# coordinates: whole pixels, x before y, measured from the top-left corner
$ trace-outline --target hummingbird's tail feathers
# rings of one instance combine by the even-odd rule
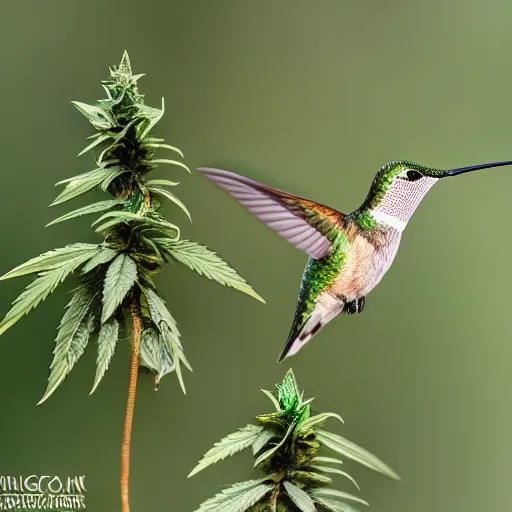
[[[324,327],[328,323],[342,312],[344,304],[332,296],[324,296],[319,298],[311,314],[304,319],[299,303],[297,308],[292,326],[285,346],[278,359],[278,363],[282,361],[286,358],[294,355]]]
[[[332,234],[341,224],[345,215],[331,208],[262,184],[250,179],[232,172],[213,168],[198,168],[204,175],[223,189],[269,227],[313,259],[320,259],[330,254]]]

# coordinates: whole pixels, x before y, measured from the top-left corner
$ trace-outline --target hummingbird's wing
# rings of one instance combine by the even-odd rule
[[[264,223],[313,259],[321,259],[330,254],[331,250],[331,235],[335,229],[339,227],[345,215],[331,208],[262,184],[248,178],[229,171],[210,168],[199,168],[198,171],[202,172],[207,178],[222,188]]]

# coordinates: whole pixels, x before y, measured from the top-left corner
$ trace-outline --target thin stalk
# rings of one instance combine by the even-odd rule
[[[121,454],[121,475],[120,479],[121,487],[121,492],[122,512],[129,512],[129,475],[130,453],[131,436],[134,410],[135,404],[139,365],[140,339],[142,323],[139,305],[137,299],[138,298],[134,298],[130,307],[132,318],[132,354],[129,379],[127,403],[125,416]]]

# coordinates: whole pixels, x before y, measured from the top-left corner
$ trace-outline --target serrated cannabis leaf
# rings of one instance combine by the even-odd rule
[[[56,288],[60,284],[65,280],[67,276],[76,270],[79,266],[87,261],[92,255],[94,251],[85,251],[69,259],[52,270],[45,271],[39,273],[39,277],[32,281],[20,295],[14,301],[12,307],[6,315],[0,324],[0,335],[13,325],[20,319],[48,297]]]
[[[195,512],[244,512],[256,503],[266,495],[273,489],[272,485],[261,483],[265,480],[253,480],[235,484],[219,493],[202,504]]]
[[[251,446],[262,432],[263,428],[250,424],[223,438],[219,441],[205,454],[196,467],[192,470],[188,476],[189,478],[208,466],[226,458],[242,450]]]
[[[215,253],[206,247],[190,240],[182,240],[168,243],[165,248],[170,257],[186,265],[193,270],[198,273],[225,286],[233,288],[243,292],[264,303],[264,299],[254,291],[250,285],[233,269]]]
[[[61,216],[47,224],[46,227],[74,218],[89,214],[101,212],[112,209],[117,206],[124,205],[128,204],[127,200],[117,199],[102,201],[88,205],[70,212],[66,214]]]
[[[165,305],[164,301],[150,288],[143,289],[146,296],[151,318],[162,340],[170,354],[173,364],[173,368],[176,372],[179,381],[183,391],[186,395],[186,391],[181,370],[180,362],[183,362],[188,369],[192,372],[192,369],[184,354],[182,345],[180,339],[180,333],[178,329],[177,324]]]
[[[310,496],[304,491],[295,485],[288,481],[284,481],[283,484],[287,494],[293,502],[298,508],[302,512],[316,512],[316,508],[314,502]]]
[[[101,381],[110,364],[110,362],[114,354],[119,335],[119,324],[117,320],[111,317],[108,321],[102,324],[98,335],[98,339],[97,368],[94,383],[90,393],[92,395]]]
[[[80,258],[85,255],[89,258],[99,251],[99,246],[95,244],[80,243],[76,243],[44,253],[16,267],[4,275],[0,277],[0,280],[36,273],[52,270],[65,265],[69,264],[71,259]]]
[[[157,332],[153,328],[148,328],[143,331],[141,335],[140,356],[140,364],[145,367],[153,370],[156,374],[155,381],[157,388],[161,378],[174,370],[174,364],[169,350]]]
[[[96,129],[101,130],[105,130],[116,126],[116,124],[109,114],[102,109],[101,108],[76,101],[70,102],[83,114]]]
[[[109,185],[114,179],[129,171],[120,167],[106,167],[102,166],[79,177],[77,177],[68,182],[65,188],[57,197],[50,206],[57,205],[79,196],[91,190],[96,187],[102,186],[104,187]]]
[[[143,74],[133,75],[128,54],[124,52],[120,65],[110,68],[110,78],[100,83],[107,96],[91,105],[77,101],[71,102],[90,124],[95,133],[90,136],[79,156],[97,149],[94,159],[96,168],[75,176],[65,178],[55,185],[63,186],[51,206],[60,204],[80,196],[94,189],[107,195],[105,200],[74,209],[50,222],[48,226],[85,215],[99,214],[93,225],[96,233],[103,237],[99,245],[75,244],[42,254],[8,272],[2,279],[32,274],[36,277],[15,300],[0,326],[0,335],[48,297],[63,280],[80,267],[79,287],[75,289],[59,326],[46,390],[40,403],[48,399],[70,372],[84,351],[91,335],[97,336],[97,366],[91,393],[95,391],[109,367],[120,337],[121,325],[131,332],[132,355],[122,449],[121,490],[123,511],[129,510],[128,495],[130,439],[139,365],[148,367],[155,375],[156,387],[164,375],[175,371],[181,387],[185,391],[181,364],[192,370],[185,356],[177,324],[157,291],[156,276],[171,258],[183,261],[199,273],[262,300],[242,278],[214,253],[192,242],[185,246],[172,246],[170,255],[168,245],[181,240],[180,227],[166,220],[161,213],[163,198],[172,201],[190,218],[190,213],[184,203],[167,189],[179,183],[163,179],[148,180],[148,176],[160,165],[169,165],[191,171],[186,164],[178,160],[155,157],[162,151],[171,151],[183,158],[181,151],[153,134],[153,130],[164,114],[165,104],[163,98],[161,110],[146,105],[137,83]],[[228,494],[230,512],[243,511],[270,489],[271,485],[259,484],[240,495]],[[260,438],[261,448],[265,446],[265,439]]]
[[[258,435],[254,441],[252,445],[253,455],[255,455],[262,450],[269,441],[277,436],[275,432],[270,429],[263,429]]]
[[[82,285],[75,293],[73,297],[66,307],[66,310],[58,328],[58,333],[55,342],[54,357],[50,369],[47,388],[38,405],[42,403],[49,398],[68,374],[82,354],[94,327],[94,315],[89,312],[92,303],[96,294],[88,285]]]
[[[395,480],[400,480],[400,477],[387,465],[371,453],[348,440],[336,434],[322,430],[317,430],[317,436],[320,442],[329,448],[346,457],[356,461]]]
[[[111,261],[115,256],[119,254],[116,250],[105,246],[101,246],[98,253],[94,256],[86,263],[82,269],[82,273],[85,274],[89,273],[100,265],[105,264]]]
[[[133,259],[125,253],[120,253],[109,266],[106,275],[103,290],[103,305],[101,319],[102,324],[107,321],[122,302],[135,283],[137,276],[137,266]]]

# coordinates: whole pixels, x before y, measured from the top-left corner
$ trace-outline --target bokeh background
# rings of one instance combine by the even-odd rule
[[[55,182],[91,168],[92,156],[76,158],[91,130],[69,101],[92,102],[104,96],[99,83],[127,49],[135,72],[148,73],[140,83],[149,104],[157,106],[164,95],[167,109],[157,133],[184,150],[187,164],[225,167],[348,212],[360,205],[378,166],[398,157],[446,168],[511,158],[512,8],[509,1],[439,0],[412,2],[405,0],[283,0],[47,1],[3,0],[0,6],[1,273],[42,252],[71,242],[96,240],[86,218],[43,229],[48,221],[91,198],[54,209],[46,208],[56,195]],[[133,434],[131,501],[133,511],[190,511],[225,485],[252,476],[250,454],[241,454],[186,480],[186,476],[202,454],[220,437],[251,421],[254,415],[271,409],[260,388],[271,389],[290,365],[318,409],[341,412],[347,424],[331,428],[375,453],[402,475],[400,485],[348,462],[373,510],[400,512],[510,510],[512,491],[507,482],[511,456],[512,335],[509,216],[512,169],[495,169],[441,182],[431,191],[409,224],[393,267],[367,301],[365,313],[332,321],[300,354],[280,365],[274,363],[288,334],[305,257],[198,174],[165,167],[158,174],[182,181],[176,192],[193,213],[193,226],[170,204],[165,213],[182,227],[184,236],[206,243],[227,259],[267,299],[267,306],[201,278],[183,267],[174,266],[160,275],[159,284],[182,331],[186,352],[195,372],[185,374],[188,394],[183,396],[173,375],[164,378],[160,392],[153,392],[151,378],[141,378]],[[43,406],[35,407],[45,387],[56,328],[68,297],[61,290],[2,337],[0,345],[0,474],[86,474],[89,510],[96,512],[119,510],[119,458],[129,359],[129,342],[120,345],[109,373],[94,396],[88,396],[94,374],[94,349],[89,351],[55,395]],[[1,282],[0,309],[3,314],[28,280]]]

